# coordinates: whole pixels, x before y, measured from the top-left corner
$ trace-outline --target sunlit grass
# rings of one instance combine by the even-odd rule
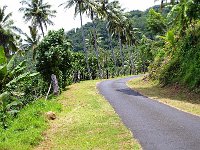
[[[97,81],[85,81],[71,86],[56,99],[50,100],[39,100],[21,110],[16,119],[10,121],[10,127],[6,130],[0,129],[0,150],[27,150],[35,148],[36,149],[61,149],[65,150],[72,149],[134,149],[141,149],[137,141],[133,139],[131,133],[122,123],[120,119],[106,100],[97,92],[96,85]],[[56,112],[57,120],[49,121],[45,118],[45,113],[49,111],[52,111]]]
[[[97,81],[86,81],[70,86],[68,90],[59,97],[59,101],[63,104],[63,111],[59,114],[58,119],[51,123],[51,127],[46,133],[46,140],[36,149],[43,149],[47,148],[55,150],[68,149],[82,149],[80,150],[97,149],[107,150],[114,149],[140,149],[140,146],[137,141],[133,139],[131,133],[122,123],[120,119],[116,114],[113,109],[105,99],[100,95],[98,93],[96,86]]]
[[[49,127],[48,122],[44,114],[48,111],[53,111],[57,112],[61,111],[61,105],[54,100],[46,101],[42,99],[41,99],[28,106],[21,110],[21,112],[19,113],[17,118],[13,120],[10,120],[10,125],[8,129],[6,130],[0,128],[0,150],[23,150],[30,149],[39,144],[39,142],[43,139],[43,135],[41,134]]]
[[[187,89],[177,86],[163,87],[159,86],[158,82],[155,82],[141,79],[144,77],[140,77],[132,80],[128,82],[128,86],[129,86],[135,90],[146,96],[159,101],[166,104],[181,110],[184,111],[197,115],[200,115],[200,94],[196,94],[188,91]]]

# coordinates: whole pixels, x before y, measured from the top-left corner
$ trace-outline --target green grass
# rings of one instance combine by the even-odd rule
[[[51,127],[47,130],[46,135],[46,140],[41,143],[36,149],[38,150],[47,148],[55,150],[66,149],[79,149],[83,150],[92,149],[100,149],[104,150],[117,149],[141,149],[137,141],[133,139],[131,133],[122,123],[120,119],[116,114],[113,109],[105,99],[100,95],[98,93],[96,86],[97,81],[86,81],[70,86],[68,90],[61,95],[58,99],[62,103],[63,107],[63,111],[59,114],[57,119],[51,123]]]
[[[106,149],[133,149],[137,150],[141,148],[138,142],[132,138],[131,132],[123,125],[120,119],[106,100],[100,95],[98,93],[96,86],[97,81],[86,81],[68,87],[67,91],[65,91],[56,99],[48,100],[46,101],[41,99],[33,103],[21,110],[16,119],[9,121],[10,125],[7,130],[0,129],[0,150],[9,150],[50,149],[56,150],[65,149]],[[50,121],[46,120],[45,113],[49,111],[55,111],[57,116],[56,120]]]
[[[42,134],[49,126],[46,118],[44,114],[46,112],[51,110],[57,112],[61,111],[61,104],[60,104],[54,100],[46,101],[42,99],[40,99],[21,110],[17,118],[12,121],[10,119],[10,125],[8,129],[6,130],[2,130],[4,129],[0,128],[0,150],[23,150],[30,149],[39,144],[39,143],[43,138]]]
[[[143,77],[141,77],[132,80],[128,82],[128,86],[129,86],[135,90],[146,96],[151,98],[152,99],[157,100],[161,102],[176,108],[186,112],[191,113],[195,115],[200,115],[200,94],[196,94],[190,91],[183,87],[179,86],[169,86],[163,87],[159,86],[158,82],[151,81],[147,80],[143,80]]]

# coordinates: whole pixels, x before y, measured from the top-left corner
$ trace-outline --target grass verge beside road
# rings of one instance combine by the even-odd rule
[[[45,101],[44,99],[40,99],[22,109],[18,115],[18,116],[15,120],[9,119],[8,122],[9,126],[8,129],[4,130],[5,129],[0,128],[0,150],[28,150],[39,144],[39,143],[43,138],[43,133],[49,126],[48,121],[45,116],[45,112],[50,111],[50,110],[55,112],[58,113],[61,111],[61,104],[60,104],[55,100],[51,100]]]
[[[82,149],[80,150],[95,149],[109,150],[112,149],[132,149],[136,150],[141,149],[139,143],[135,140],[133,138],[130,131],[125,127],[118,116],[108,102],[100,95],[98,93],[96,86],[97,81],[87,81],[72,85],[58,97],[46,101],[43,99],[37,100],[20,111],[17,118],[13,120],[9,119],[9,128],[6,130],[0,128],[0,150],[28,150],[32,149],[43,150],[47,149],[59,150]],[[44,114],[49,111],[52,111],[56,113],[56,119],[49,122]]]
[[[105,150],[116,149],[141,149],[137,141],[133,139],[131,133],[122,123],[120,119],[108,102],[100,95],[98,93],[96,86],[97,81],[85,81],[80,83],[69,86],[69,89],[60,96],[59,97],[59,102],[61,102],[63,106],[63,111],[58,114],[58,119],[51,122],[51,127],[45,132],[46,138],[36,149],[38,150],[49,149],[64,149],[80,149],[84,150],[91,149],[101,149]]]
[[[200,94],[197,94],[190,92],[187,90],[183,88],[178,86],[162,87],[156,82],[151,81],[147,80],[143,80],[143,77],[139,77],[141,78],[136,78],[128,82],[127,85],[133,89],[146,96],[152,99],[157,100],[161,102],[176,108],[181,110],[187,112],[191,113],[195,115],[200,115]]]

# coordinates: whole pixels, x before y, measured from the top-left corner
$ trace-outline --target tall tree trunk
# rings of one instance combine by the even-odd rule
[[[117,69],[117,65],[116,58],[114,52],[114,50],[112,44],[112,39],[110,34],[107,28],[107,31],[109,39],[109,46],[112,53],[112,58],[114,62],[114,66],[115,74],[117,74],[118,76]]]
[[[109,75],[108,66],[108,57],[107,56],[108,56],[106,52],[106,77],[108,79],[109,79]]]
[[[41,21],[39,21],[40,27],[42,32],[43,38],[44,36],[44,32],[43,27]]]
[[[91,74],[90,68],[88,60],[88,55],[85,41],[85,36],[83,26],[82,19],[82,15],[81,10],[78,10],[81,12],[79,13],[80,15],[81,26],[82,36],[83,47],[84,45],[83,49],[84,48],[85,57],[86,61],[87,69],[89,75],[90,81],[92,79]],[[80,6],[78,7],[80,8]]]
[[[122,69],[124,76],[125,74],[125,70],[124,66],[125,68],[124,63],[124,59],[122,51],[122,45],[120,33],[118,33],[119,42],[120,50],[120,55],[122,63],[122,65],[123,71]]]
[[[92,21],[94,32],[94,41],[95,39],[94,43],[95,41],[94,46],[96,55],[98,68],[99,72],[99,77],[102,78],[101,67],[99,61],[99,55],[97,45],[97,38],[96,29],[96,25],[95,25],[93,17],[92,16]],[[92,13],[93,13],[93,12],[92,11]]]
[[[133,54],[131,49],[129,52],[130,57],[129,58],[131,66],[130,69],[130,75],[131,75],[133,71],[132,71],[134,66],[133,61]],[[126,47],[128,51],[128,43],[126,46]]]

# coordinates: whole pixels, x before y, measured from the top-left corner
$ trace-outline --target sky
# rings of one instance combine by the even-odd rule
[[[72,8],[68,10],[64,10],[62,6],[60,7],[58,7],[60,4],[65,2],[68,0],[44,0],[44,2],[48,2],[51,6],[52,4],[52,9],[56,10],[57,11],[56,18],[54,18],[50,19],[53,21],[55,25],[53,26],[48,26],[48,30],[64,28],[66,32],[74,28],[80,27],[80,24],[79,17],[78,15],[75,19],[74,16],[74,8]],[[30,26],[30,23],[25,23],[23,20],[23,13],[22,13],[18,11],[21,6],[22,6],[20,3],[21,0],[0,0],[0,5],[1,7],[5,5],[7,5],[8,6],[6,10],[7,13],[12,12],[13,14],[12,18],[14,21],[16,26],[20,28],[25,32],[27,33],[29,32],[28,27],[29,24]],[[154,0],[119,0],[120,3],[122,7],[126,9],[126,11],[137,10],[141,10],[143,11],[152,6],[159,3],[154,3]],[[85,15],[83,18],[83,22],[84,24],[90,21]],[[46,33],[48,32],[46,31],[45,31]]]

